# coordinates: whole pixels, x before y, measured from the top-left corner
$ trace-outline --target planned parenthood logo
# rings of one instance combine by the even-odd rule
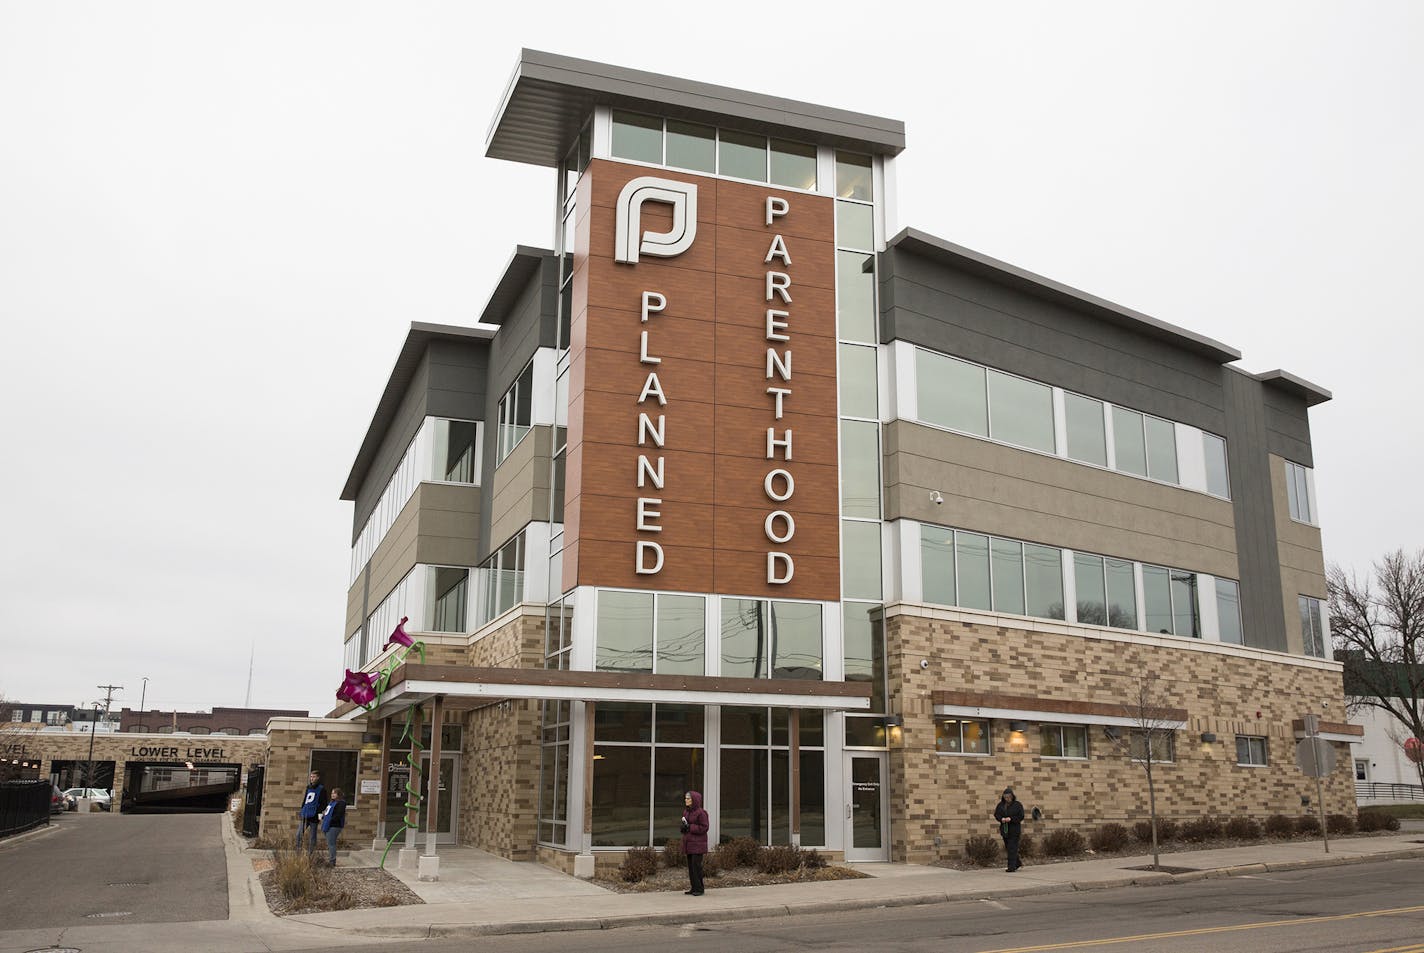
[[[667,258],[676,257],[690,248],[696,236],[697,214],[697,185],[650,176],[632,179],[623,188],[619,196],[616,209],[615,262],[637,264],[640,254]],[[646,201],[672,205],[673,219],[669,232],[643,232],[641,228],[641,209]]]

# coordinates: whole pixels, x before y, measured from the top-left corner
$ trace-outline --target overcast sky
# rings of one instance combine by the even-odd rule
[[[1424,3],[695,3],[658,5],[411,3],[71,3],[0,0],[0,558],[1,696],[31,701],[91,704],[100,684],[124,685],[115,702],[137,707],[145,675],[149,708],[243,705],[253,650],[252,705],[327,711],[339,682],[352,508],[337,497],[410,322],[472,323],[516,243],[550,244],[552,171],[483,158],[485,134],[522,46],[883,115],[906,122],[898,221],[1238,347],[1250,372],[1282,367],[1335,392],[1311,414],[1326,559],[1361,569],[1385,550],[1423,546],[1418,277],[1424,257]]]

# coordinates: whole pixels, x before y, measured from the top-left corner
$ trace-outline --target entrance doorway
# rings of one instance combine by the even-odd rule
[[[453,820],[458,816],[459,780],[459,753],[441,753],[439,788],[440,800],[437,817],[437,844],[455,844],[459,838]],[[392,766],[388,779],[390,793],[387,799],[384,836],[388,837],[400,827],[405,813],[406,782],[410,773],[403,760]],[[423,846],[427,838],[427,809],[429,800],[431,769],[431,754],[423,751],[421,761],[420,792],[421,796],[416,843]]]
[[[846,804],[845,859],[854,862],[877,862],[889,860],[889,831],[885,781],[889,758],[886,752],[846,752],[845,775],[847,779]]]

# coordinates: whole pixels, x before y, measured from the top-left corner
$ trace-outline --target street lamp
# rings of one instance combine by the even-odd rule
[[[141,694],[141,700],[139,709],[140,717],[141,719],[143,714],[146,695],[146,687],[149,677],[142,677],[143,684]]]

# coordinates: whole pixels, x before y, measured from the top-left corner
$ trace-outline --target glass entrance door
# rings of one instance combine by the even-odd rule
[[[888,834],[888,815],[884,780],[887,773],[887,755],[883,752],[846,752],[846,777],[849,785],[846,794],[846,857],[848,861],[871,862],[889,860]]]
[[[458,815],[458,754],[442,752],[439,785],[440,802],[437,817],[437,844],[457,843],[455,819]],[[387,838],[400,827],[405,811],[405,784],[409,774],[403,761],[390,774],[392,795],[388,798],[385,829]],[[429,752],[423,752],[421,760],[420,804],[417,843],[423,845],[426,839],[428,802],[431,758]]]

